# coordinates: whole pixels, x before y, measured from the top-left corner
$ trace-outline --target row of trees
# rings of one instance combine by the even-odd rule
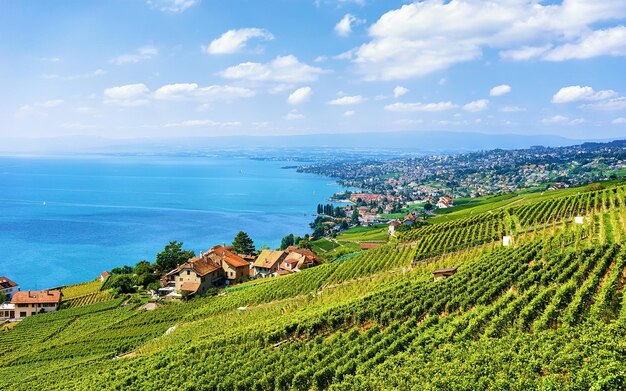
[[[320,215],[325,215],[333,217],[344,217],[346,216],[344,208],[342,208],[338,206],[334,206],[331,204],[318,204],[317,207],[317,214]]]

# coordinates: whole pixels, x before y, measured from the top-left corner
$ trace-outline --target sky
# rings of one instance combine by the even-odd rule
[[[146,138],[239,135],[271,135],[403,131],[450,131],[507,134],[550,134],[579,139],[626,138],[626,0],[521,1],[429,0],[414,2],[386,0],[157,0],[47,1],[3,0],[0,4],[0,139],[70,136],[95,136],[111,138]]]

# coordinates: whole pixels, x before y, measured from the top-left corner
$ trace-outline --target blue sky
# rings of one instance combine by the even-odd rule
[[[127,0],[42,2],[5,0],[0,3],[0,138],[93,135],[115,138],[235,135],[268,135],[413,130],[477,131],[489,133],[556,134],[577,139],[626,137],[626,2],[585,0],[543,1],[504,0],[496,2],[466,0],[409,2],[368,0],[215,1],[201,0]]]

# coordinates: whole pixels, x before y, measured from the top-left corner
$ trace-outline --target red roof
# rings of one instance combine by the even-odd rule
[[[6,277],[0,277],[0,289],[6,289],[14,287],[18,286],[17,285],[16,283]]]
[[[184,291],[195,292],[199,289],[200,285],[199,283],[188,282],[184,282],[181,287],[181,290]]]
[[[192,269],[197,275],[201,277],[220,269],[220,267],[211,262],[199,257],[195,257],[190,259],[186,262],[180,265],[175,269],[166,274],[168,275],[176,274],[185,269]]]
[[[21,304],[54,303],[61,303],[61,290],[47,290],[45,291],[26,291],[16,292],[13,296],[11,302],[13,304]]]
[[[379,246],[379,244],[360,244],[360,248],[363,250],[366,250],[375,248]]]
[[[222,258],[223,262],[224,261],[233,267],[249,267],[249,263],[242,258],[238,255],[230,251],[229,249],[232,249],[232,246],[227,247],[219,246],[215,246],[210,250]]]

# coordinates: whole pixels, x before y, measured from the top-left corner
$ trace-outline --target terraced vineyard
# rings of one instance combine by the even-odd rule
[[[398,243],[390,243],[339,262],[330,263],[289,276],[242,285],[219,296],[166,305],[152,312],[139,309],[124,298],[29,318],[0,335],[0,347],[6,352],[0,365],[0,387],[10,389],[251,390],[370,389],[426,390],[445,389],[624,389],[626,385],[626,296],[624,292],[626,261],[624,188],[615,187],[581,194],[554,195],[489,212],[463,217],[417,229]],[[457,274],[436,282],[431,278],[435,268],[458,266]],[[511,248],[497,243],[504,232],[520,237]],[[582,228],[570,220],[576,215],[586,216]]]

